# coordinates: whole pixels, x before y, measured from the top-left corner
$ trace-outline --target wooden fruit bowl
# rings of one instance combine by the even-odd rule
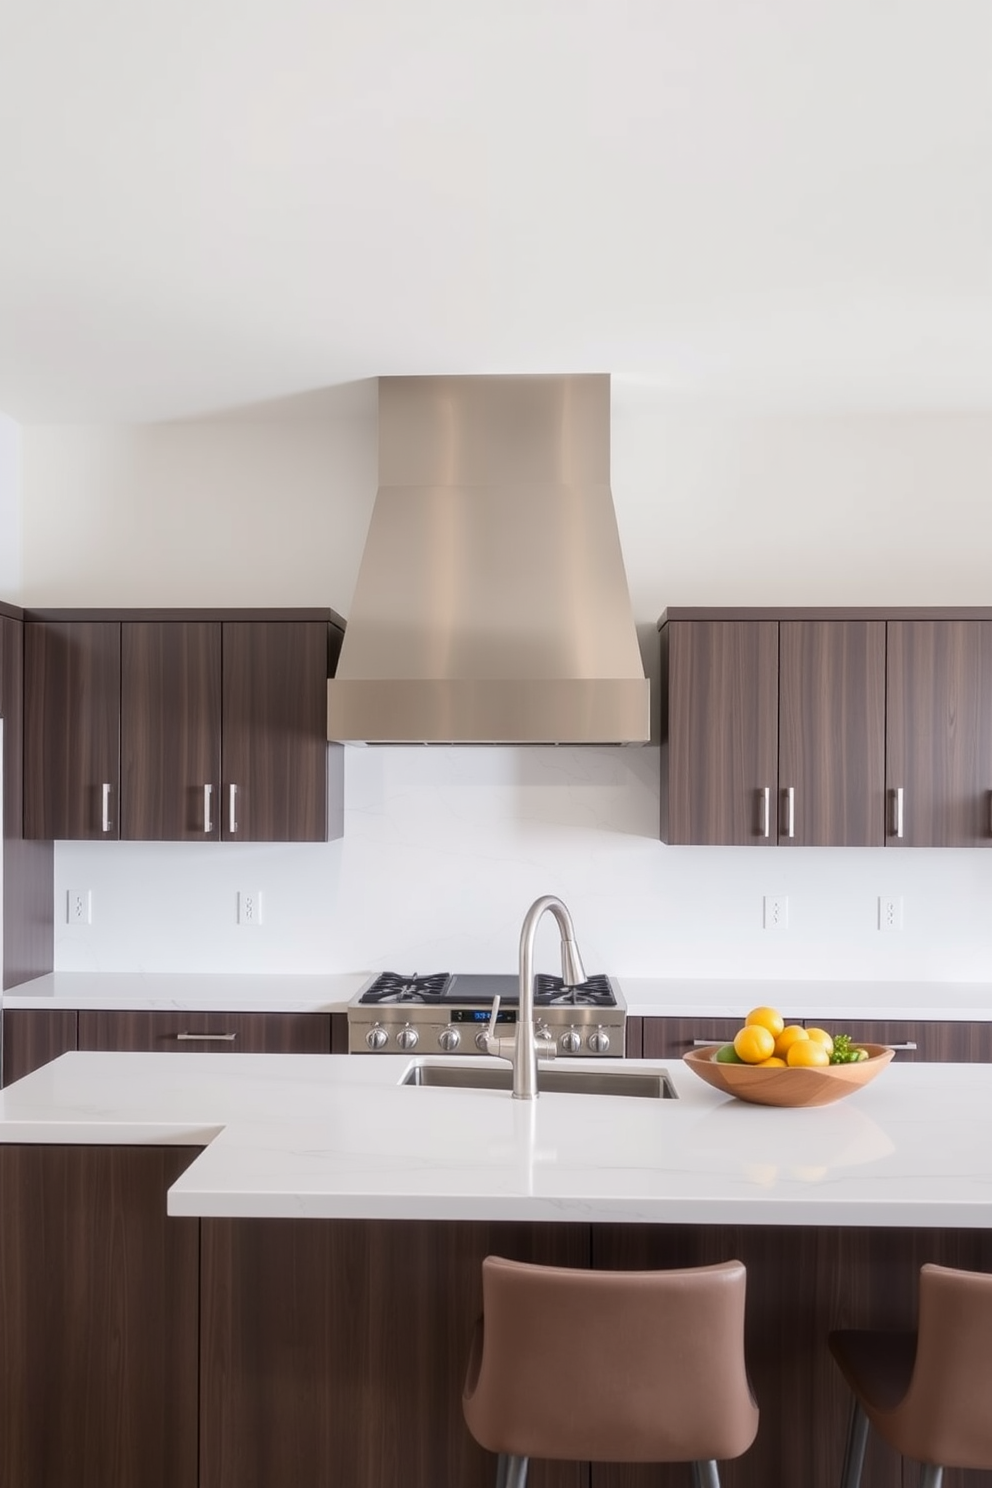
[[[683,1056],[684,1063],[702,1079],[720,1091],[747,1102],[786,1107],[800,1107],[824,1105],[841,1099],[872,1081],[893,1058],[893,1049],[882,1045],[866,1043],[860,1046],[867,1050],[869,1058],[858,1063],[831,1065],[824,1067],[763,1067],[745,1064],[718,1063],[714,1059],[720,1044],[694,1049]]]

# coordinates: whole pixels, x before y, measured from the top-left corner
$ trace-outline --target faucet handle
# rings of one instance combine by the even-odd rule
[[[484,1037],[485,1045],[487,1052],[492,1055],[499,1055],[500,1051],[498,1047],[499,1041],[496,1034],[498,1015],[501,1000],[500,995],[496,994],[493,1000],[490,1018]]]

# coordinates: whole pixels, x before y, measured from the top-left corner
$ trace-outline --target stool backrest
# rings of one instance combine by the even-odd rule
[[[702,1461],[737,1457],[750,1446],[757,1431],[758,1412],[749,1388],[744,1359],[745,1267],[739,1262],[667,1271],[610,1272],[539,1266],[489,1256],[483,1263],[484,1314],[471,1359],[464,1397],[465,1418],[475,1438],[490,1450],[525,1457],[622,1462]]]
[[[894,1414],[900,1417],[900,1434],[905,1454],[951,1467],[992,1468],[992,1275],[927,1264],[920,1269],[918,1348],[910,1388]]]

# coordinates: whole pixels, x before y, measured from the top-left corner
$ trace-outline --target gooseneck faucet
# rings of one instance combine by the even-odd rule
[[[537,1035],[534,1019],[534,946],[538,925],[545,912],[551,912],[558,924],[561,937],[562,978],[566,986],[579,985],[587,979],[575,939],[571,917],[565,904],[555,896],[545,895],[535,901],[525,915],[521,932],[519,952],[519,995],[515,1037],[511,1039],[495,1037],[499,1000],[495,999],[486,1042],[488,1053],[510,1060],[513,1067],[513,1098],[533,1101],[538,1096],[537,1057],[554,1058],[558,1050],[553,1039]]]

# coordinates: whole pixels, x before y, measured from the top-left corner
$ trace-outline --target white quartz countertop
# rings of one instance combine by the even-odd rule
[[[971,982],[708,980],[627,977],[617,976],[630,1016],[681,1016],[742,1018],[752,1006],[770,1002],[790,1020],[803,1018],[913,1020],[992,1021],[992,982]],[[362,970],[349,973],[313,974],[144,973],[55,972],[3,992],[3,1004],[9,1008],[250,1011],[341,1012],[375,972]]]
[[[700,1082],[681,1062],[636,1064],[638,1068],[667,1068],[680,1098],[667,1100],[544,1093],[536,1103],[514,1101],[508,1093],[403,1086],[400,1079],[415,1059],[369,1056],[68,1053],[0,1093],[0,1141],[16,1143],[207,1145],[168,1193],[169,1214],[207,1216],[956,1227],[992,1227],[992,1068],[982,1065],[899,1064],[898,1056],[875,1081],[834,1106],[785,1111],[735,1102]],[[635,1068],[632,1061],[596,1061],[598,1067]]]

